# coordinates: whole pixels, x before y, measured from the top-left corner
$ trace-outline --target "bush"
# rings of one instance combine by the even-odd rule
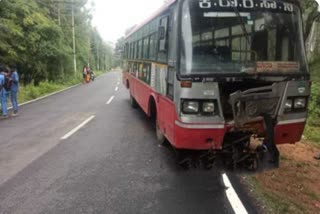
[[[306,138],[313,141],[318,142],[320,143],[320,60],[317,61],[310,65],[310,67],[312,78],[313,83],[310,102],[309,103],[309,114],[307,126],[304,134],[305,134]]]
[[[309,116],[308,125],[313,126],[320,126],[320,83],[314,83],[312,89],[311,97],[309,105]]]
[[[65,86],[58,84],[46,82],[43,82],[38,85],[39,86],[34,86],[33,84],[25,86],[21,86],[19,92],[18,97],[19,95],[19,101],[20,103],[23,102],[30,100],[35,99],[41,96],[43,96],[56,91],[63,89]]]
[[[63,89],[80,83],[84,80],[82,80],[82,75],[83,74],[79,73],[75,76],[76,75],[71,75],[63,80],[61,80],[57,82],[50,82],[48,81],[42,82],[37,86],[33,86],[35,85],[31,83],[30,85],[24,86],[20,85],[20,90],[18,95],[18,99],[20,103],[24,102],[41,97],[46,95]],[[94,73],[96,73],[97,77],[98,76],[106,72],[98,71]]]

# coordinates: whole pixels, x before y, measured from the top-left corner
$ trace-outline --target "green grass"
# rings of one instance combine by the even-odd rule
[[[320,83],[320,59],[314,62],[310,65],[310,71],[312,78],[313,82],[318,83]]]
[[[307,125],[305,129],[304,135],[306,139],[312,141],[316,146],[320,147],[320,127],[318,127]]]
[[[75,77],[70,77],[65,79],[65,80],[57,82],[42,82],[38,85],[40,86],[35,86],[32,84],[25,86],[20,86],[20,89],[18,97],[19,103],[21,103],[41,97],[69,87],[83,82],[82,75],[78,75]],[[95,71],[96,76],[100,76],[106,72],[100,71]]]
[[[35,99],[39,97],[44,96],[51,93],[61,90],[67,87],[69,85],[65,85],[56,83],[43,82],[38,86],[29,85],[25,86],[20,86],[19,94],[18,95],[18,99],[19,103],[22,103],[30,100]]]
[[[304,206],[293,201],[281,195],[267,191],[261,184],[257,178],[253,175],[247,175],[246,178],[247,182],[246,182],[250,187],[253,190],[252,193],[256,200],[259,201],[260,205],[264,208],[264,212],[262,213],[284,214],[302,214],[306,211]],[[274,181],[269,181],[272,182]]]

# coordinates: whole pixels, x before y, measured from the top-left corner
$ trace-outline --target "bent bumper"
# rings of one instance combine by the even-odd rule
[[[202,150],[214,149],[215,150],[221,150],[223,145],[223,140],[226,133],[232,129],[232,125],[228,124],[189,124],[181,122],[176,119],[174,129],[175,129],[174,140],[172,143],[175,148],[179,149]],[[294,120],[282,121],[278,122],[274,130],[274,138],[275,144],[293,144],[300,141],[306,124],[306,119],[300,119]],[[263,128],[263,123],[261,120],[261,125],[255,126]],[[264,133],[264,130],[258,130],[259,133]]]
[[[179,149],[205,150],[212,149],[222,149],[222,144],[224,136],[226,132],[226,126],[223,124],[189,124],[183,123],[179,121],[175,121],[175,135],[174,146]]]

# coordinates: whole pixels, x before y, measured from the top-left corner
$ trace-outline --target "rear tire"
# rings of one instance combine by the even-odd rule
[[[134,97],[130,94],[130,103],[131,107],[135,109],[136,107],[137,109],[138,105]]]

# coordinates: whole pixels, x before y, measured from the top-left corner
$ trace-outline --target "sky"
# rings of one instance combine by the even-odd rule
[[[159,8],[164,4],[164,0],[92,0],[95,5],[95,10],[93,13],[93,26],[96,26],[103,39],[107,42],[111,42],[116,43],[117,39],[124,35],[125,31],[129,28],[136,24],[139,24],[146,19],[151,15]]]
[[[115,43],[120,36],[124,36],[125,30],[131,27],[136,24],[140,24],[140,23],[151,15],[159,8],[160,8],[166,0],[89,0],[95,3],[95,10],[93,13],[93,26],[96,26],[101,35],[106,42],[111,42]],[[320,0],[316,0],[319,4],[320,4]]]

